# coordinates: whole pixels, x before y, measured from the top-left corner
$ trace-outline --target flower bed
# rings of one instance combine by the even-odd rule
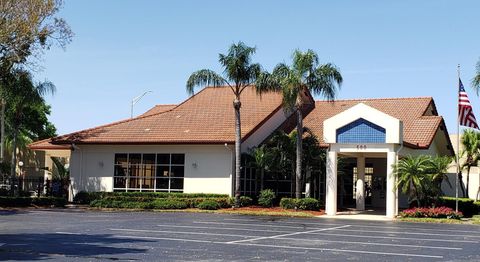
[[[400,216],[404,218],[440,218],[459,219],[463,217],[463,214],[460,212],[455,212],[452,208],[446,207],[432,207],[430,208],[413,208],[405,210],[401,212],[400,211]]]

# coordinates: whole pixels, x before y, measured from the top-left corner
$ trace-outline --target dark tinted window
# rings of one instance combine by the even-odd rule
[[[183,154],[172,154],[172,164],[180,165],[184,165],[185,161],[185,155]]]
[[[157,154],[157,164],[168,164],[166,165],[170,164],[170,154]]]

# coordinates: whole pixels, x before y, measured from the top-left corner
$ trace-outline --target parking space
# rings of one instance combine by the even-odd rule
[[[94,259],[180,261],[220,261],[224,260],[239,261],[311,261],[322,260],[343,261],[347,260],[368,261],[422,261],[459,260],[480,261],[480,227],[463,225],[427,224],[416,224],[378,221],[372,222],[352,220],[256,217],[197,213],[114,212],[110,213],[83,211],[46,211],[0,212],[0,260],[31,260],[44,259],[73,260]]]

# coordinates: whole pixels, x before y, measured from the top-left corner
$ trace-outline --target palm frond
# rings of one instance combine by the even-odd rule
[[[314,76],[309,84],[308,88],[316,95],[321,95],[330,100],[334,99],[338,89],[340,89],[343,79],[338,69],[333,64],[327,63],[316,68],[314,72]]]
[[[476,74],[472,81],[472,85],[474,89],[476,92],[477,96],[479,95],[480,91],[480,60],[479,60],[476,65]]]
[[[214,86],[214,87],[223,85],[228,84],[226,80],[222,77],[213,71],[208,69],[202,69],[191,74],[188,80],[186,85],[187,91],[190,94],[194,94],[194,88],[198,86]]]

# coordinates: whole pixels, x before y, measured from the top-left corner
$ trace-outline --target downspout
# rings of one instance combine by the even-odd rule
[[[79,188],[81,184],[82,184],[83,178],[83,150],[79,147],[72,143],[72,151],[79,150],[80,152],[80,166],[79,171],[80,171],[78,184]],[[73,193],[73,189],[72,187],[72,191]],[[81,189],[80,191],[82,191]]]
[[[401,144],[400,142],[400,146],[396,152],[396,158],[395,165],[398,166],[399,154],[399,153],[403,148],[403,140]],[[398,187],[396,190],[396,201],[395,216],[398,216],[398,208],[399,210],[398,204],[399,200],[398,193]],[[396,184],[398,183],[396,183],[395,186],[397,186]]]

